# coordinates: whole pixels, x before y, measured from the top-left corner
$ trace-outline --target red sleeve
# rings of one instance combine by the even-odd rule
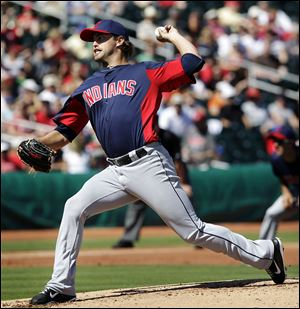
[[[69,135],[72,136],[72,139],[80,133],[80,132],[85,126],[89,120],[86,110],[83,104],[78,98],[74,97],[70,97],[66,102],[65,104],[59,113],[54,116],[53,121],[59,126],[63,125],[63,127],[69,129]]]
[[[177,58],[177,59],[170,61],[158,63],[152,66],[148,66],[146,71],[149,79],[152,83],[156,84],[158,88],[162,91],[167,92],[174,90],[184,85],[188,84],[195,83],[195,80],[193,76],[188,76],[184,70],[182,65],[181,58]]]

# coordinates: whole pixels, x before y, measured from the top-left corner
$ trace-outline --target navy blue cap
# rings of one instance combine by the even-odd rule
[[[283,140],[281,141],[288,140],[296,140],[296,135],[294,131],[288,126],[284,125],[285,126],[280,126],[276,127],[269,131],[268,135],[268,139],[269,138],[277,140]]]
[[[110,34],[124,36],[127,40],[129,39],[128,34],[126,29],[123,25],[118,22],[111,20],[101,20],[94,25],[94,27],[90,28],[86,28],[81,31],[80,36],[80,37],[83,41],[92,42],[94,41],[94,33]]]

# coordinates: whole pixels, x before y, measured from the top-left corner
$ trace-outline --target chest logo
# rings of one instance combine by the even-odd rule
[[[133,96],[137,82],[134,80],[120,80],[116,82],[106,83],[104,83],[102,87],[98,85],[96,85],[84,91],[82,95],[85,101],[90,108],[93,104],[94,104],[102,99],[105,99],[114,97],[120,95]]]

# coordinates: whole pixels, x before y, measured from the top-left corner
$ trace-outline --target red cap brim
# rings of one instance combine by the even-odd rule
[[[102,30],[96,30],[92,28],[85,28],[87,29],[83,29],[80,34],[80,38],[84,41],[89,42],[93,42],[94,40],[94,36],[96,33],[109,34],[109,32]]]
[[[286,136],[279,132],[274,132],[270,133],[267,137],[269,139],[282,140],[286,140],[287,138]]]

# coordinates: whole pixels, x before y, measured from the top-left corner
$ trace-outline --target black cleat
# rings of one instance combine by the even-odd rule
[[[36,295],[30,300],[30,304],[36,305],[39,304],[46,304],[54,302],[61,303],[75,300],[76,299],[76,295],[72,296],[73,295],[68,295],[62,294],[53,290],[49,288],[46,288],[45,290],[40,293]]]
[[[284,249],[281,242],[279,238],[278,239],[277,237],[272,240],[274,245],[274,254],[273,261],[270,267],[266,270],[272,279],[276,284],[281,284],[285,281],[286,277],[286,269],[284,264],[283,253]]]
[[[133,248],[134,246],[133,242],[125,240],[122,240],[118,241],[115,245],[114,244],[112,248],[116,249],[119,248]]]

